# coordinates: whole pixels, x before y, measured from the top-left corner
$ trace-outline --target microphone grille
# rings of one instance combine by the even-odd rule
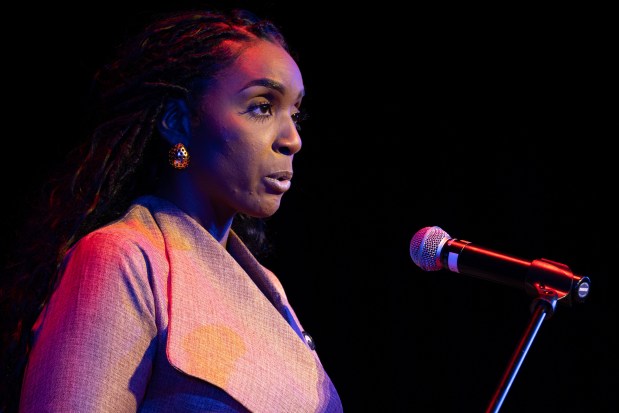
[[[410,242],[410,255],[414,263],[425,271],[436,271],[442,268],[439,255],[439,248],[444,239],[451,239],[448,233],[436,225],[431,227],[424,227],[415,233]]]

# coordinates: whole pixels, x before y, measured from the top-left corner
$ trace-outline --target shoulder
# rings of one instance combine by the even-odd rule
[[[82,262],[90,266],[98,266],[115,267],[120,270],[150,267],[158,261],[165,261],[165,246],[161,232],[149,211],[140,205],[133,205],[122,217],[115,221],[93,231],[81,238],[69,251],[65,261]]]
[[[107,246],[117,246],[120,248],[129,248],[132,246],[140,246],[156,248],[163,248],[164,242],[161,231],[151,213],[146,207],[138,204],[133,204],[124,215],[117,220],[97,229],[83,237],[78,243],[91,245],[101,243]]]

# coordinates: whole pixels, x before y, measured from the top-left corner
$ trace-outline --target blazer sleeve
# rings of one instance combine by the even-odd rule
[[[135,412],[144,394],[150,375],[156,348],[156,317],[148,258],[137,242],[121,233],[100,232],[91,234],[80,240],[67,256],[59,285],[34,326],[32,348],[24,378],[19,412]]]

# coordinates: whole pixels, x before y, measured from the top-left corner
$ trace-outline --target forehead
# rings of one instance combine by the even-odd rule
[[[302,76],[299,68],[295,61],[285,49],[280,46],[264,40],[258,40],[245,46],[238,58],[227,68],[222,71],[218,77],[218,83],[239,91],[250,82],[257,79],[269,79],[284,85],[286,92],[295,96],[299,95],[303,90],[303,85]]]

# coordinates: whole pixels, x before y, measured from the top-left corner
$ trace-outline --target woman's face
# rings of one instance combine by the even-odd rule
[[[300,70],[290,55],[280,46],[260,40],[246,48],[235,62],[210,82],[206,92],[200,98],[197,118],[192,123],[190,144],[191,166],[187,169],[193,181],[193,188],[212,209],[216,219],[226,220],[238,212],[257,217],[266,217],[275,213],[279,207],[283,194],[290,189],[293,171],[293,157],[301,149],[302,143],[297,129],[304,88]]]

